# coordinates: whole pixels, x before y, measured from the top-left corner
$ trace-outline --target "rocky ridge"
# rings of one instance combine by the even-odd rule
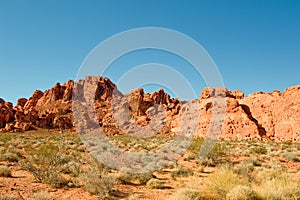
[[[89,76],[75,83],[71,80],[63,84],[58,83],[50,89],[43,92],[37,89],[29,99],[20,98],[15,107],[10,103],[0,99],[0,132],[17,132],[40,128],[47,129],[69,129],[74,130],[76,124],[76,129],[100,127],[106,135],[125,134],[132,123],[139,127],[153,126],[152,122],[156,122],[155,126],[160,127],[156,134],[168,134],[172,135],[181,134],[182,127],[190,125],[190,128],[195,128],[197,135],[205,137],[209,132],[214,132],[210,128],[213,116],[224,114],[223,126],[219,127],[221,131],[220,137],[229,140],[259,140],[292,141],[300,142],[300,86],[289,87],[284,92],[274,91],[270,93],[264,92],[258,92],[244,97],[243,91],[230,91],[225,88],[204,88],[199,98],[190,102],[181,101],[176,98],[172,98],[161,89],[150,94],[146,93],[141,89],[136,89],[125,95],[118,91],[116,86],[107,78],[96,76]],[[194,124],[183,120],[184,112],[193,106],[197,105],[197,109],[190,113],[196,120]],[[126,109],[130,112],[124,112],[123,122],[119,122],[114,109]],[[214,101],[221,98],[226,106],[223,111],[220,105]],[[75,120],[73,114],[80,116],[83,120]],[[115,103],[112,96],[116,96],[119,102]],[[77,114],[72,112],[72,105],[76,110]],[[88,106],[89,110],[84,110],[88,104],[93,106]]]

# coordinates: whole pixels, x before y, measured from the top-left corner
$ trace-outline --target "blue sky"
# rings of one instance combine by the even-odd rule
[[[271,91],[275,89],[282,90],[290,86],[300,84],[300,1],[284,0],[273,1],[255,0],[218,0],[172,1],[116,0],[98,1],[70,0],[32,1],[0,0],[0,65],[1,69],[0,88],[0,97],[8,101],[14,102],[21,97],[29,97],[35,89],[45,90],[50,88],[57,82],[64,82],[70,79],[75,79],[80,65],[91,50],[104,40],[113,35],[129,29],[141,27],[162,27],[172,29],[183,33],[191,37],[201,44],[210,55],[220,70],[225,86],[230,89],[240,89],[247,94],[258,91]],[[154,62],[160,62],[172,65],[174,61],[167,60],[168,56],[153,56],[158,52],[145,53],[131,57],[120,64],[131,66],[144,62],[151,62],[151,57],[160,58]],[[193,85],[198,94],[205,85],[200,82]],[[113,80],[118,71],[117,67],[111,74]],[[191,75],[188,79],[194,79]],[[188,67],[183,64],[182,68]]]

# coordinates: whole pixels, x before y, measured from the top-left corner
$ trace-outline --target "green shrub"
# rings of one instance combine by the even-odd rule
[[[65,164],[68,164],[71,159],[75,159],[68,157],[65,153],[65,149],[59,146],[57,146],[51,143],[46,143],[39,148],[34,154],[33,156],[29,156],[24,160],[20,164],[22,168],[31,172],[35,178],[37,182],[45,183],[50,185],[56,188],[64,187],[68,185],[68,180],[62,175],[66,168]]]
[[[257,146],[259,147],[255,147],[251,150],[255,153],[260,154],[266,154],[268,151],[266,147],[264,146]]]
[[[2,149],[0,153],[1,157],[0,155],[1,160],[12,162],[17,162],[21,159],[22,155],[21,155],[20,151],[13,149]]]

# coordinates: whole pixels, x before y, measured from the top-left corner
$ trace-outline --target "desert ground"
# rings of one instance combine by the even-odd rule
[[[57,130],[40,129],[21,133],[0,133],[0,200],[25,199],[49,200],[54,199],[79,199],[128,199],[132,200],[137,199],[161,200],[168,199],[172,200],[223,199],[300,199],[300,144],[289,142],[278,143],[269,141],[218,141],[211,152],[206,157],[199,157],[199,150],[203,141],[200,137],[193,139],[191,146],[176,162],[162,169],[150,173],[134,174],[111,169],[100,163],[92,157],[78,135],[65,131],[61,133]],[[110,141],[122,149],[139,152],[153,152],[172,139],[172,137],[163,135],[146,138],[137,138],[127,135],[109,136]]]

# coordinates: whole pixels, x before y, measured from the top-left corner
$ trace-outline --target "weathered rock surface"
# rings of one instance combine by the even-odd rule
[[[2,99],[0,97],[0,129],[6,128],[5,127],[7,123],[9,123],[14,120],[14,114],[13,105],[11,103],[7,102],[6,102]]]
[[[257,122],[258,126],[265,132],[267,137],[272,140],[279,141],[300,141],[300,86],[292,86],[294,87],[287,88],[284,92],[274,91],[270,93],[264,93],[260,92],[252,94],[248,96],[244,99],[240,101],[241,104],[247,106],[253,117]]]
[[[106,135],[124,134],[134,134],[138,129],[142,129],[145,133],[150,132],[164,134],[186,134],[195,130],[195,136],[217,136],[216,133],[221,133],[218,137],[231,140],[241,140],[245,139],[252,140],[300,141],[300,85],[287,88],[284,92],[274,91],[270,93],[258,92],[244,97],[244,93],[238,90],[230,91],[225,88],[205,88],[200,95],[200,98],[190,102],[185,102],[171,97],[161,89],[150,94],[146,93],[141,89],[136,89],[125,95],[118,91],[116,86],[107,78],[96,76],[89,76],[84,80],[80,80],[75,83],[71,80],[63,84],[58,83],[52,88],[43,92],[36,90],[29,99],[20,98],[15,107],[9,103],[0,98],[0,131],[16,132],[39,128],[54,129],[75,129],[81,133],[85,131],[100,128]],[[72,112],[72,105],[75,109]]]

